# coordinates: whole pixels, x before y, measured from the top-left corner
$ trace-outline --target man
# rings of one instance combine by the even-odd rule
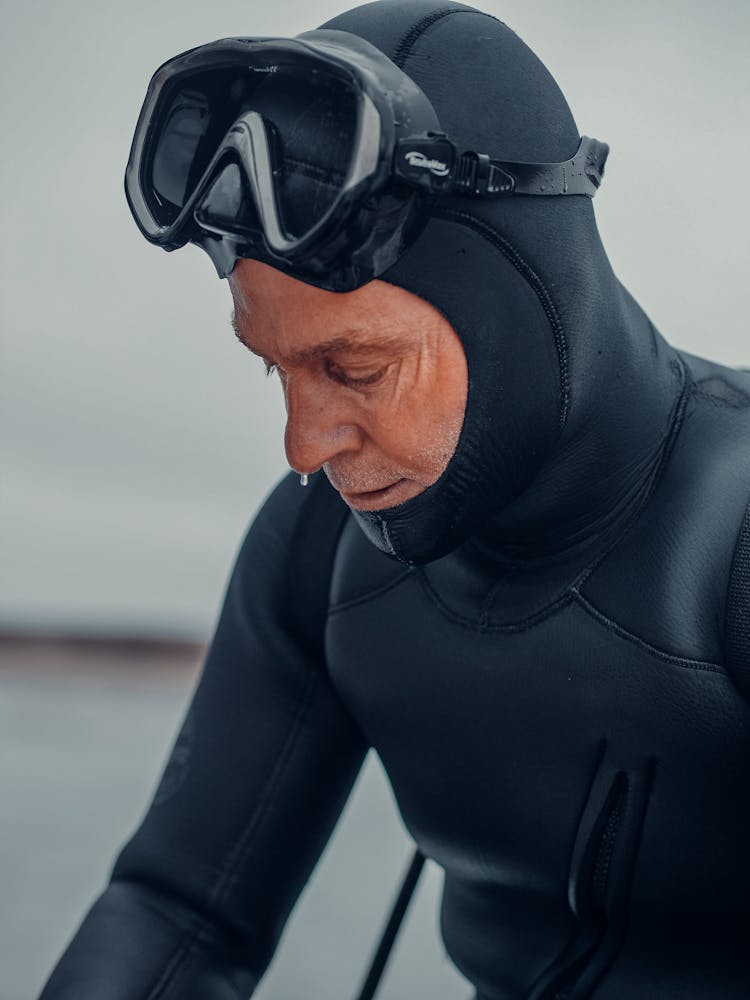
[[[596,232],[591,197],[600,181],[607,147],[581,137],[556,83],[522,41],[499,21],[461,5],[383,0],[345,13],[298,43],[251,47],[230,41],[180,57],[157,74],[138,127],[127,183],[131,208],[148,239],[172,249],[189,239],[203,246],[231,287],[237,335],[280,376],[288,412],[285,446],[293,470],[266,502],[241,549],[199,687],[154,802],[43,992],[43,1000],[238,1000],[251,994],[267,966],[291,908],[321,853],[369,746],[383,760],[409,832],[445,872],[441,925],[447,951],[483,1000],[746,997],[750,870],[746,856],[750,719],[747,703],[750,456],[750,379],[745,375],[671,348],[613,274]],[[319,562],[333,562],[321,613],[311,625],[293,599],[315,527],[312,497],[336,514],[347,509],[323,485],[320,468],[351,511],[337,532],[314,539]]]

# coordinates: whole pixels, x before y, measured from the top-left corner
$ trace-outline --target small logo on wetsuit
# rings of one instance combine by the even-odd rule
[[[411,167],[428,170],[436,176],[447,176],[449,172],[449,166],[440,160],[434,159],[429,159],[422,151],[413,150],[404,154],[406,160]]]
[[[279,66],[277,65],[270,65],[272,66],[260,67],[250,67],[254,72],[259,73],[274,73],[278,72]]]
[[[159,805],[171,799],[184,783],[188,776],[195,737],[195,720],[192,708],[188,713],[165,769],[154,797],[154,804]]]

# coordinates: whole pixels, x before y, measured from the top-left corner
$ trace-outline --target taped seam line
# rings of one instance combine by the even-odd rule
[[[402,70],[406,61],[410,56],[412,48],[424,32],[435,23],[445,17],[452,14],[465,14],[476,13],[485,14],[481,11],[468,10],[461,8],[442,8],[424,17],[407,31],[397,44],[392,60]],[[490,17],[493,15],[484,15]]]

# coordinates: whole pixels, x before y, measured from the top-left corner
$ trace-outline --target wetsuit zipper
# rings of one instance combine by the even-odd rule
[[[624,756],[603,743],[601,753],[582,813],[571,858],[569,881],[569,903],[576,920],[575,929],[562,950],[539,977],[528,995],[526,1000],[588,1000],[616,958],[626,934],[628,896],[653,776],[654,759],[640,754]]]
[[[627,782],[621,782],[621,786],[605,824],[598,847],[592,878],[592,895],[603,903],[607,884],[608,877],[627,791]]]
[[[606,892],[613,858],[628,791],[628,783],[625,775],[618,773],[613,783],[612,792],[613,797],[600,834],[595,854],[590,883],[591,921],[597,925],[594,941],[587,950],[561,978],[557,985],[553,1000],[569,1000],[582,973],[596,952],[601,942],[607,922],[606,903]]]

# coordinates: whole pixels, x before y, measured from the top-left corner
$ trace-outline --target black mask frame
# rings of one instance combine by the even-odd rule
[[[460,154],[442,129],[432,105],[417,85],[376,47],[348,32],[320,29],[294,38],[228,38],[197,47],[168,60],[152,77],[135,131],[125,178],[126,197],[138,226],[149,241],[171,251],[193,241],[209,253],[220,277],[228,276],[239,257],[257,258],[309,283],[334,291],[351,291],[387,270],[422,231],[435,200],[446,194],[493,198],[512,194],[593,196],[601,182],[609,146],[584,136],[573,158],[559,163],[516,163],[471,151]],[[252,93],[252,83],[291,72],[303,87],[325,78],[355,109],[355,123],[347,165],[335,195],[320,216],[302,232],[289,232],[280,204],[279,185],[284,139],[264,113],[233,102],[232,91],[243,78],[246,92]],[[231,205],[253,205],[252,219],[239,210],[217,217],[210,212],[211,195],[222,185]],[[182,133],[174,126],[175,108],[189,110],[191,127]],[[178,192],[170,202],[159,190],[158,173],[167,176],[167,188]]]

